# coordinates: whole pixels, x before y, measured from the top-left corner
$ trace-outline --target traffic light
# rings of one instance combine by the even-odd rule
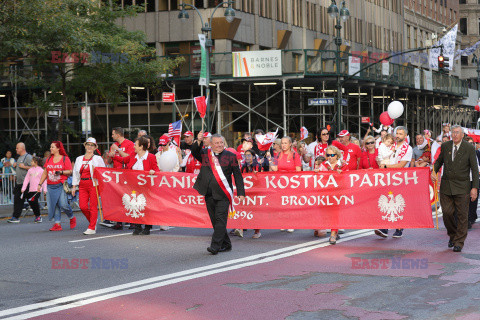
[[[444,56],[443,69],[443,70],[445,73],[449,73],[450,69],[450,67],[449,58],[446,56]]]
[[[438,71],[443,72],[444,70],[444,63],[445,59],[443,55],[439,55],[438,58]]]

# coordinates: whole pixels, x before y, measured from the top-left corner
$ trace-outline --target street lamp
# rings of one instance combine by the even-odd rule
[[[340,51],[340,47],[342,43],[341,34],[341,27],[342,29],[341,21],[346,22],[350,15],[349,9],[346,6],[345,1],[342,1],[342,8],[339,10],[336,4],[336,0],[332,0],[332,4],[328,7],[327,12],[329,16],[336,20],[335,28],[336,30],[336,35],[334,39],[337,48],[336,53],[336,61],[337,83],[337,97],[336,101],[337,115],[336,123],[338,132],[342,130],[342,86],[340,73],[341,57]]]
[[[478,55],[474,54],[473,55],[472,63],[477,64],[477,91],[480,92],[480,59],[476,56]]]
[[[210,48],[213,46],[210,34],[212,30],[211,25],[214,15],[217,9],[223,5],[228,3],[228,6],[225,10],[224,15],[228,23],[230,23],[234,20],[235,16],[235,11],[232,7],[232,4],[236,1],[230,0],[219,3],[214,9],[210,17],[209,22],[204,23],[202,16],[196,6],[186,3],[181,3],[180,5],[182,9],[181,10],[178,16],[179,19],[183,21],[189,19],[189,15],[186,9],[184,8],[189,7],[196,11],[200,18],[202,27],[201,30],[206,36],[205,46],[207,51],[207,57],[206,84],[206,102],[207,106],[206,113],[206,122],[207,130],[211,131],[210,130],[211,120],[209,115],[210,109]]]

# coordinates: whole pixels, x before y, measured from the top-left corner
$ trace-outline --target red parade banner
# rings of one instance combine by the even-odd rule
[[[429,189],[430,173],[428,168],[407,168],[401,169],[361,170],[341,173],[325,172],[267,173],[248,174],[244,175],[246,197],[243,202],[235,198],[236,215],[228,221],[228,228],[263,229],[318,229],[341,228],[345,229],[408,228],[433,228],[433,223]],[[204,197],[199,195],[193,187],[197,175],[184,173],[168,173],[158,172],[153,175],[143,171],[121,170],[106,168],[95,168],[95,173],[100,183],[100,192],[103,205],[104,218],[113,221],[155,225],[165,225],[182,227],[211,228],[211,223],[205,205]]]

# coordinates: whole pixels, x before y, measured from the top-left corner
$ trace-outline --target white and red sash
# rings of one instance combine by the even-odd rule
[[[406,154],[408,150],[409,146],[409,145],[405,140],[400,149],[400,151],[397,156],[396,154],[397,162],[397,163],[401,161],[401,160]]]
[[[314,149],[314,156],[315,158],[321,155],[324,156],[325,156],[325,152],[328,146],[328,144],[326,143],[324,144],[320,142],[318,142]]]
[[[229,208],[229,216],[230,218],[235,215],[235,211],[233,203],[233,191],[230,187],[228,182],[224,174],[217,157],[213,155],[212,150],[208,148],[208,152],[207,150],[210,165],[215,178],[217,182],[229,200],[230,203]]]

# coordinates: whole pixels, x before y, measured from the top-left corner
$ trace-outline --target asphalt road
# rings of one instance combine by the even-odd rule
[[[403,239],[379,239],[371,231],[349,230],[336,246],[327,245],[326,239],[314,238],[312,230],[296,230],[293,234],[274,230],[263,230],[261,239],[251,239],[253,231],[249,229],[244,238],[232,237],[233,251],[211,256],[206,250],[212,232],[208,229],[173,228],[167,231],[155,231],[149,236],[131,236],[131,230],[117,231],[100,227],[96,235],[85,237],[82,233],[88,225],[83,217],[77,213],[78,223],[76,230],[69,230],[68,221],[64,220],[62,232],[49,232],[50,223],[32,224],[33,218],[24,218],[20,224],[7,224],[5,220],[0,221],[1,260],[0,295],[0,319],[13,318],[22,319],[36,316],[40,319],[352,319],[480,319],[480,301],[478,297],[480,276],[480,226],[475,224],[462,253],[453,253],[446,245],[447,239],[445,230],[423,229],[407,230]],[[382,259],[387,267],[370,268],[375,259]],[[84,270],[71,259],[89,259]],[[68,265],[58,259],[67,259]]]

